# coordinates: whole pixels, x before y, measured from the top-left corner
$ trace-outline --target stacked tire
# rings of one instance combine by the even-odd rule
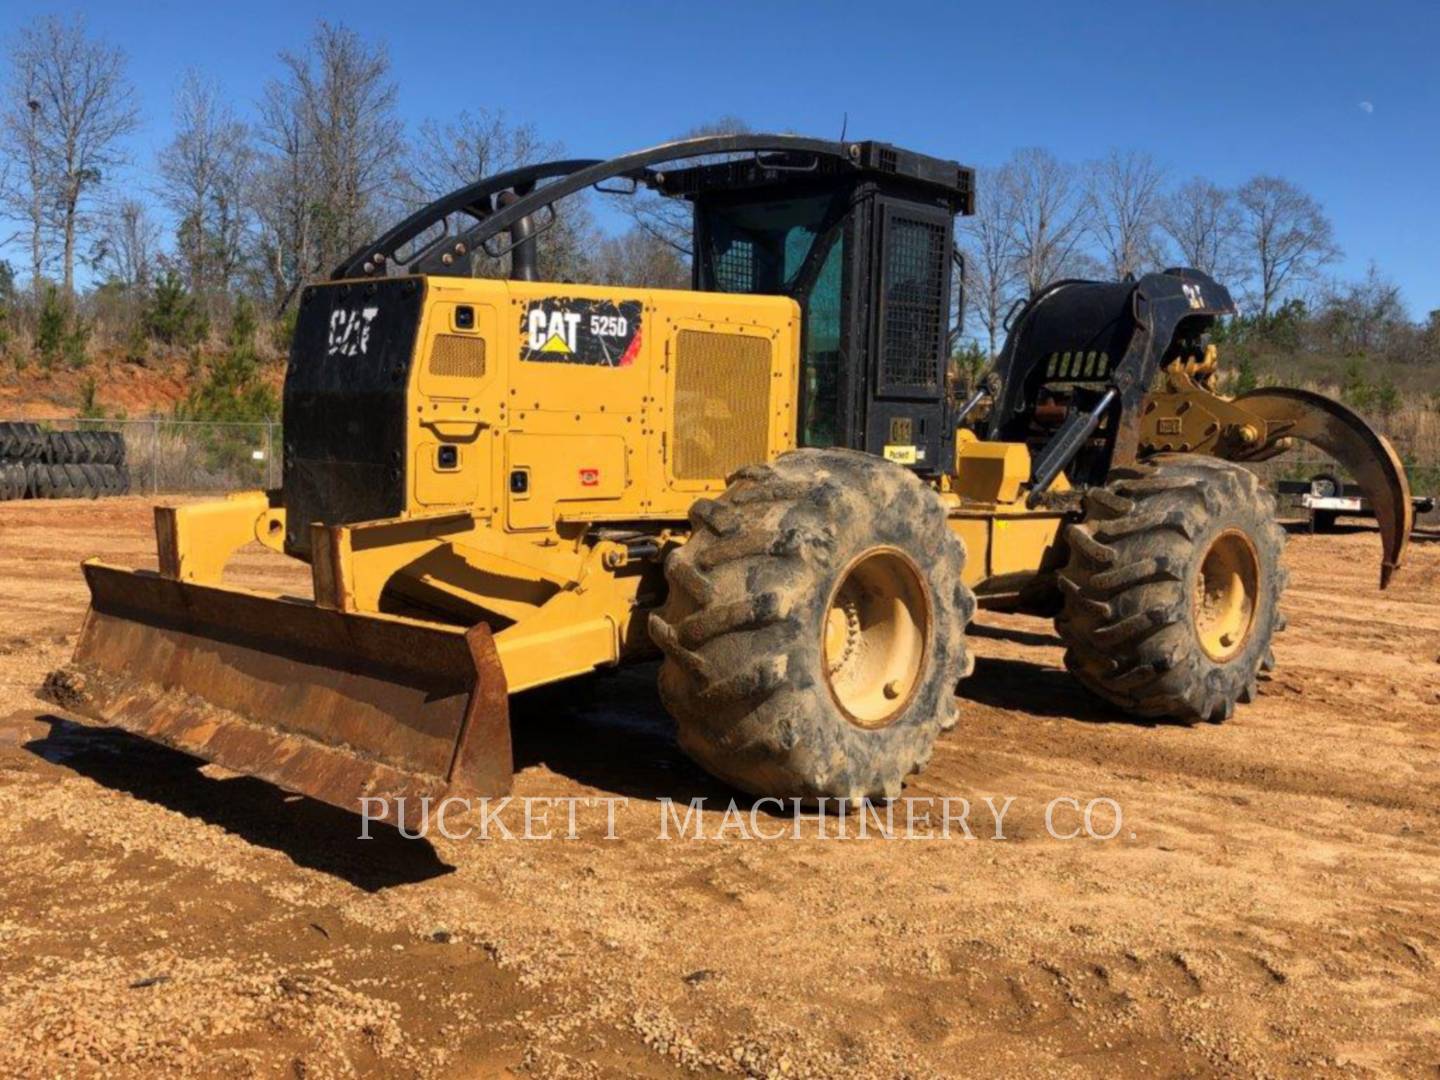
[[[30,477],[31,466],[44,460],[48,445],[46,435],[35,423],[11,422],[0,422],[0,500],[21,499],[33,494]]]
[[[0,422],[0,499],[25,498],[89,498],[127,494],[131,488],[123,436],[112,431],[45,432],[34,423]]]

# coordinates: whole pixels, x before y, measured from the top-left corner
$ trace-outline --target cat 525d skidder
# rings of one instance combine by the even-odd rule
[[[1253,695],[1280,620],[1282,536],[1270,497],[1241,465],[1305,438],[1335,455],[1363,485],[1381,520],[1385,583],[1406,543],[1410,502],[1403,473],[1388,445],[1352,412],[1315,394],[1267,388],[1229,401],[1215,394],[1207,328],[1234,308],[1227,290],[1199,271],[1176,269],[1122,283],[1056,282],[1018,310],[996,368],[963,403],[946,390],[958,287],[952,223],[975,199],[971,169],[880,143],[737,134],[670,144],[607,161],[559,161],[505,172],[455,192],[405,220],[304,292],[284,387],[284,488],[157,510],[158,573],[84,563],[92,600],[72,663],[46,683],[52,699],[72,710],[343,807],[380,796],[400,822],[418,814],[421,796],[501,794],[512,776],[507,694],[661,653],[660,690],[686,753],[746,791],[776,796],[893,796],[956,718],[956,684],[969,670],[964,631],[976,603],[1055,612],[1071,672],[1122,711],[1186,720],[1221,720]],[[537,248],[564,198],[593,187],[642,187],[694,205],[692,291],[537,281]],[[226,562],[252,540],[312,566],[313,597],[274,596],[225,584]],[[507,277],[475,273],[508,262]]]

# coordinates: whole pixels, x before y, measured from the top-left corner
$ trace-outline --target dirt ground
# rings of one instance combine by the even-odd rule
[[[86,598],[76,564],[85,554],[153,566],[145,501],[5,504],[0,513],[0,797],[0,1074],[639,1077],[731,1075],[836,1077],[1261,1075],[1440,1076],[1440,543],[1419,541],[1389,593],[1376,592],[1379,542],[1372,530],[1290,538],[1289,627],[1277,644],[1278,673],[1224,726],[1179,727],[1128,722],[1072,685],[1047,621],[981,613],[972,637],[979,664],[962,687],[962,720],[906,795],[935,800],[929,839],[856,838],[820,839],[807,821],[801,839],[743,839],[731,823],[720,839],[660,838],[661,800],[707,797],[706,837],[722,827],[730,794],[679,756],[647,667],[515,703],[519,795],[627,800],[579,807],[575,840],[552,811],[556,839],[508,840],[358,840],[357,818],[116,733],[79,727],[38,703],[33,688],[69,654]],[[1046,807],[1059,798],[1051,825],[1068,835],[1091,799],[1115,799],[1124,815],[1114,839],[1057,839],[1046,830]],[[939,839],[939,799],[969,798],[968,828]],[[274,585],[283,580],[261,554],[241,558],[240,578]],[[1013,798],[999,840],[985,799]],[[758,814],[766,833],[791,829],[790,818]],[[1096,804],[1095,832],[1114,827],[1109,804]]]

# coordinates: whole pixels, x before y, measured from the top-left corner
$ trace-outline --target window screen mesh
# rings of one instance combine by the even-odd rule
[[[882,331],[882,381],[893,388],[934,389],[940,382],[942,345],[945,332],[945,282],[947,251],[945,227],[937,223],[894,216],[889,221],[886,261],[884,321]]]
[[[750,293],[755,291],[754,269],[755,253],[753,241],[736,239],[714,259],[714,273],[717,288],[723,292]]]

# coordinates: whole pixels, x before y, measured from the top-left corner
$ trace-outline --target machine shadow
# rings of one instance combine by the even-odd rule
[[[1027,646],[1054,647],[1063,644],[1055,631],[1040,632],[1005,626],[987,625],[973,622],[966,628],[966,636],[970,638],[979,638],[1008,641]]]
[[[1022,660],[1003,658],[978,657],[972,674],[958,685],[957,693],[960,698],[1007,711],[1026,713],[1032,716],[1063,719],[1095,724],[1114,724],[1150,728],[1170,725],[1177,722],[1132,716],[1090,694],[1066,670]]]
[[[696,798],[724,804],[733,798],[743,808],[752,799],[707,774],[681,752],[676,742],[674,725],[660,701],[657,689],[658,661],[630,666],[517,694],[510,701],[515,770],[541,765],[582,785],[597,788],[611,794],[638,799],[687,801]]]
[[[1377,525],[1359,521],[1339,521],[1316,533],[1306,520],[1299,521],[1284,521],[1280,523],[1288,535],[1295,536],[1330,535],[1347,535],[1365,533],[1379,534]]]
[[[404,838],[391,826],[372,822],[368,841],[359,838],[360,819],[354,813],[288,792],[256,777],[237,776],[215,779],[201,772],[202,761],[114,728],[93,728],[51,714],[36,717],[51,728],[46,735],[23,744],[26,751],[70,769],[102,785],[220,827],[257,846],[279,851],[298,865],[334,876],[370,893],[397,885],[417,883],[453,872],[454,868],[440,859],[428,840]]]

